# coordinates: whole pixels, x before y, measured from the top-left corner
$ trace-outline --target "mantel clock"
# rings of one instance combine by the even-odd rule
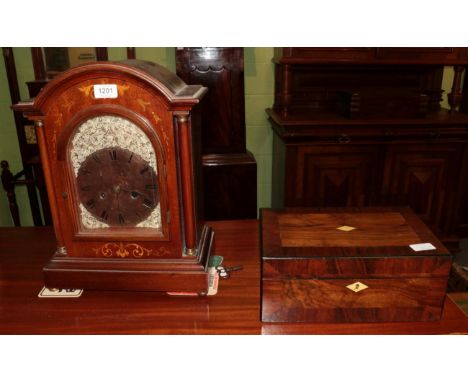
[[[176,75],[156,64],[137,60],[129,60],[116,63],[100,62],[82,65],[60,74],[46,86],[32,102],[17,104],[14,108],[21,111],[35,123],[46,180],[57,242],[57,251],[44,269],[45,284],[49,287],[95,289],[150,290],[206,294],[208,281],[207,268],[213,237],[212,229],[199,221],[197,189],[200,163],[200,134],[197,119],[197,106],[207,89],[198,85],[187,85]]]

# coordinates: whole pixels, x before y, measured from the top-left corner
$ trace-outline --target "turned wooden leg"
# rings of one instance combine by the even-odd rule
[[[291,99],[291,70],[290,65],[284,65],[283,68],[283,81],[284,85],[282,95],[283,116],[285,116],[286,117],[289,113],[290,108],[292,100]]]
[[[2,171],[1,174],[1,179],[2,185],[5,190],[6,191],[10,210],[15,226],[19,227],[20,225],[19,209],[16,200],[16,196],[14,190],[15,186],[14,181],[14,177],[9,168],[9,163],[4,160],[0,163]]]
[[[455,72],[451,91],[448,95],[448,100],[450,107],[450,111],[453,113],[460,104],[463,97],[461,90],[461,82],[462,74],[464,70],[464,66],[454,66],[454,70]]]

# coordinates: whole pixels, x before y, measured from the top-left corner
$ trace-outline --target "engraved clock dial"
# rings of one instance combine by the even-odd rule
[[[113,115],[99,115],[83,122],[76,130],[71,143],[69,156],[75,178],[78,195],[78,207],[81,224],[85,229],[98,229],[117,226],[132,226],[150,228],[161,230],[161,211],[159,193],[157,159],[152,143],[140,127],[128,119]]]
[[[79,196],[82,204],[90,214],[100,221],[106,223],[110,226],[134,226],[148,218],[158,203],[157,181],[156,174],[147,161],[137,154],[129,150],[116,147],[109,147],[97,151],[89,155],[82,163],[78,171],[77,182]]]

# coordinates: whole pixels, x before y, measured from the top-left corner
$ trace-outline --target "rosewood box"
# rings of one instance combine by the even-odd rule
[[[397,321],[431,321],[440,319],[452,260],[450,253],[415,214],[408,208],[364,208],[358,209],[345,208],[323,209],[289,209],[279,210],[261,209],[262,312],[262,322],[374,322]],[[412,244],[420,244],[420,248],[412,249]]]

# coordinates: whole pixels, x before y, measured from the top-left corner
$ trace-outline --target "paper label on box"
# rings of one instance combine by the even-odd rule
[[[94,97],[97,98],[114,98],[114,99],[118,97],[118,92],[117,85],[115,84],[97,84],[93,86],[94,93]]]
[[[212,296],[217,294],[219,281],[219,274],[215,267],[210,267],[208,271],[209,275],[208,291],[207,294],[208,296]]]
[[[409,245],[414,251],[418,251],[435,250],[436,248],[436,247],[430,243],[417,243],[419,244],[413,244]]]

